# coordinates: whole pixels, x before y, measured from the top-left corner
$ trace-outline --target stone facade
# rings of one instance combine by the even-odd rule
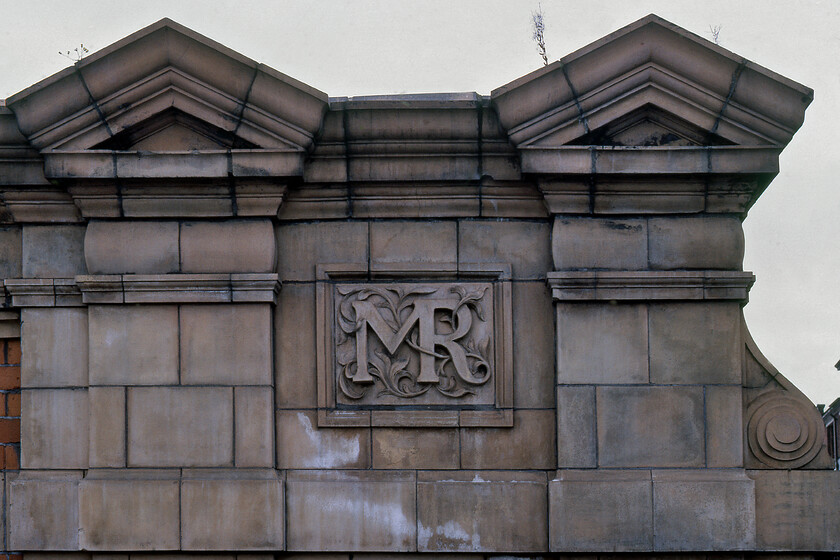
[[[744,242],[741,220],[778,171],[778,156],[802,123],[812,91],[651,15],[487,95],[461,94],[333,98],[168,20],[158,22],[8,99],[0,112],[0,249],[6,300],[0,315],[2,349],[5,548],[30,560],[193,558],[382,558],[434,553],[469,559],[498,555],[708,554],[711,558],[801,556],[840,549],[840,477],[831,467],[823,424],[815,407],[764,358],[749,336],[741,311],[755,277],[742,269]]]

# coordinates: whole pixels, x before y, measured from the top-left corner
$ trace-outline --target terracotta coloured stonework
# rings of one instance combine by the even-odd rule
[[[597,558],[618,553],[719,558],[809,557],[840,549],[840,478],[832,467],[820,414],[809,400],[765,359],[749,335],[741,312],[756,277],[743,269],[743,219],[778,171],[779,155],[801,124],[814,92],[652,15],[486,95],[471,93],[334,98],[166,19],[147,27],[8,99],[0,113],[0,274],[5,297],[0,316],[4,553],[40,560],[107,560],[163,554],[189,558],[390,558],[437,554],[467,560],[513,555]]]

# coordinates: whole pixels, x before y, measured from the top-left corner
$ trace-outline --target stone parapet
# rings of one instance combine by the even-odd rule
[[[839,487],[816,408],[757,351],[741,315],[755,276],[743,270],[745,215],[778,170],[778,156],[802,122],[813,92],[651,15],[583,49],[492,92],[333,98],[165,19],[10,98],[0,112],[0,336],[2,340],[0,406],[4,547],[14,560],[416,560],[433,555],[456,560],[501,560],[514,557],[602,560],[615,556],[758,560],[801,559],[840,548],[835,521]]]

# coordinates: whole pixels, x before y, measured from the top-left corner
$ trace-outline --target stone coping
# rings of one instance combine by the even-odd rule
[[[551,288],[554,301],[653,300],[735,300],[746,303],[749,290],[756,278],[751,272],[699,270],[697,271],[557,271],[547,273],[547,282]]]

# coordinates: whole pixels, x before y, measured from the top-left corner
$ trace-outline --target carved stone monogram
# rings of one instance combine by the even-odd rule
[[[380,273],[386,279],[367,281],[367,271],[349,269],[347,265],[320,265],[319,270],[318,299],[318,341],[319,426],[391,425],[396,426],[512,426],[512,376],[509,266],[496,264],[493,270],[477,265],[472,270],[465,267],[458,282],[443,276],[417,280],[411,271]]]
[[[494,373],[492,338],[493,332],[492,285],[487,282],[454,285],[396,284],[379,286],[366,284],[336,286],[335,310],[336,316],[336,355],[338,379],[338,402],[364,402],[382,404],[400,404],[408,401],[429,404],[442,404],[452,399],[473,403],[493,404],[492,384],[487,385]]]

